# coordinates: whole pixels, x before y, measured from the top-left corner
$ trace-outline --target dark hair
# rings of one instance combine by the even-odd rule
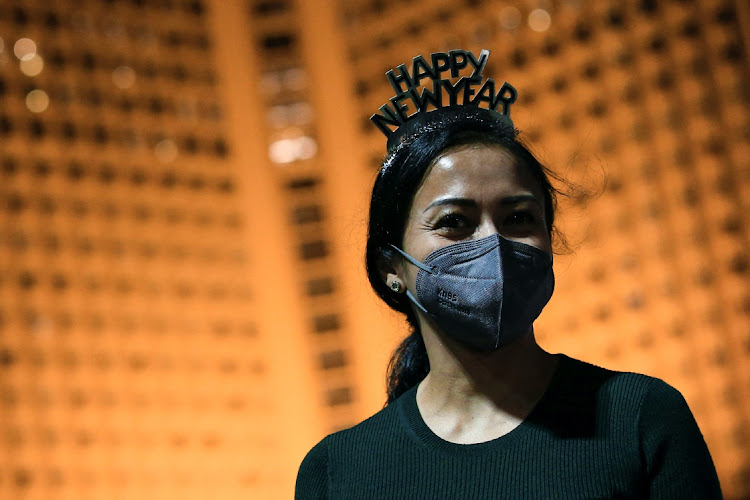
[[[412,331],[401,343],[392,354],[387,371],[387,405],[425,378],[430,369],[427,355],[416,316],[407,297],[403,294],[394,293],[382,279],[380,268],[382,261],[390,262],[397,257],[390,244],[401,248],[406,224],[412,201],[426,173],[437,156],[448,148],[475,143],[497,145],[506,149],[528,168],[542,189],[548,232],[552,233],[558,191],[550,184],[549,177],[557,178],[535,158],[529,150],[517,137],[517,131],[505,121],[481,118],[469,110],[465,112],[459,111],[448,119],[442,119],[432,123],[420,132],[406,139],[386,157],[374,185],[371,198],[368,236],[366,248],[366,265],[368,277],[372,287],[379,297],[394,310],[404,313]]]

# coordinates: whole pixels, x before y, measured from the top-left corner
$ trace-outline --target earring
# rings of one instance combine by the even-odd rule
[[[401,290],[401,283],[398,281],[395,280],[391,282],[390,287],[394,292],[399,293]]]

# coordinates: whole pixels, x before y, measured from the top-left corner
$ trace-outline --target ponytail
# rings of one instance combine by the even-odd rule
[[[386,378],[387,396],[386,406],[394,401],[401,395],[421,382],[426,376],[430,369],[428,355],[421,334],[418,329],[414,328],[411,334],[405,338],[393,353],[388,365]]]

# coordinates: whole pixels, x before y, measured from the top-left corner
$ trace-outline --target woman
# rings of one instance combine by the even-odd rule
[[[296,498],[680,498],[721,498],[721,494],[713,463],[701,434],[681,394],[662,381],[642,375],[614,372],[543,350],[535,341],[533,323],[553,293],[552,242],[556,190],[549,183],[546,170],[517,138],[505,105],[502,112],[473,105],[470,100],[437,107],[436,111],[398,114],[399,130],[389,135],[389,152],[373,188],[366,259],[369,279],[376,293],[391,307],[404,313],[413,330],[394,353],[389,370],[387,407],[358,426],[328,436],[309,452],[298,471]],[[410,76],[402,64],[405,86],[388,75],[397,92],[395,110],[420,82],[414,76],[420,71],[434,82],[442,79],[433,55],[432,73],[416,66]],[[483,50],[474,67],[475,88],[479,88]],[[514,89],[504,84],[506,103],[515,101]]]

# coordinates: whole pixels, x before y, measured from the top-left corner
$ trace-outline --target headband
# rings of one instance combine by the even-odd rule
[[[517,100],[517,90],[506,81],[497,89],[494,79],[483,79],[482,73],[487,64],[490,51],[483,48],[477,58],[471,51],[456,50],[431,54],[430,61],[420,55],[413,58],[410,72],[405,63],[385,73],[396,94],[369,118],[387,138],[387,148],[390,152],[407,137],[417,134],[429,127],[431,123],[448,119],[454,114],[473,115],[478,119],[497,120],[513,127],[510,117],[510,106]],[[462,70],[471,70],[471,75],[461,76]]]

